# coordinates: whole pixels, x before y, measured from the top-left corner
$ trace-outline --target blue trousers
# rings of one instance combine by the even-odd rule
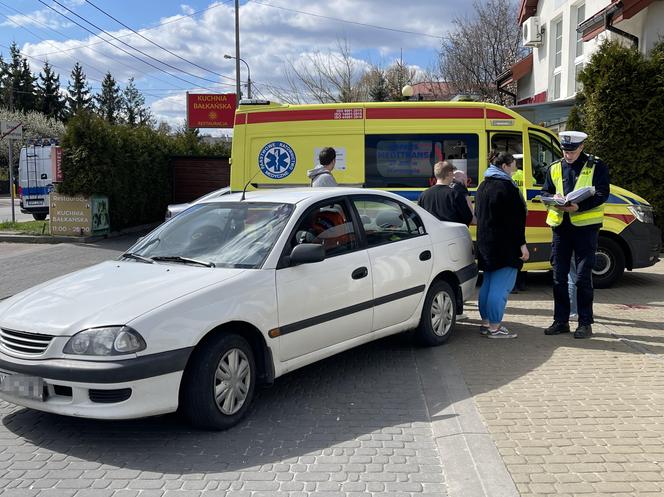
[[[484,271],[482,284],[479,294],[479,309],[482,320],[487,320],[492,324],[500,324],[503,318],[509,294],[513,288],[516,280],[517,273],[517,269],[512,267],[506,267],[493,271]]]

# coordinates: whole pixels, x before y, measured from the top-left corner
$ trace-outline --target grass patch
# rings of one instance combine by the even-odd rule
[[[47,221],[38,221],[16,222],[6,221],[8,222],[0,222],[0,231],[7,231],[20,232],[25,234],[42,235],[50,235],[49,222]]]

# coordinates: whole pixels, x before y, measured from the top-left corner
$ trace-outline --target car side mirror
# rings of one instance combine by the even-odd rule
[[[289,257],[289,265],[292,266],[303,264],[320,262],[325,259],[325,249],[321,244],[311,243],[303,243],[294,247]]]

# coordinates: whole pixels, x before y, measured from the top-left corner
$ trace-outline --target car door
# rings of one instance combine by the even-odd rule
[[[374,310],[373,331],[404,322],[412,316],[424,295],[432,268],[432,244],[418,215],[405,204],[388,198],[375,196],[353,196],[352,202],[362,222],[373,276]]]
[[[292,234],[286,250],[290,250],[299,243],[321,243],[325,247],[326,258],[320,262],[278,268],[276,272],[276,284],[279,318],[280,348],[280,360],[285,361],[311,353],[358,337],[371,331],[373,290],[371,268],[367,251],[361,245],[356,226],[353,222],[349,204],[342,198],[317,205],[305,212]]]

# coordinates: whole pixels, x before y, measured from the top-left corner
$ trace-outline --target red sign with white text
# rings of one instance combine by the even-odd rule
[[[51,150],[52,179],[53,182],[63,182],[63,176],[61,167],[62,159],[62,148],[59,146],[53,146]]]
[[[236,94],[193,94],[187,93],[187,122],[189,128],[232,128],[234,124],[234,116],[236,108]]]

